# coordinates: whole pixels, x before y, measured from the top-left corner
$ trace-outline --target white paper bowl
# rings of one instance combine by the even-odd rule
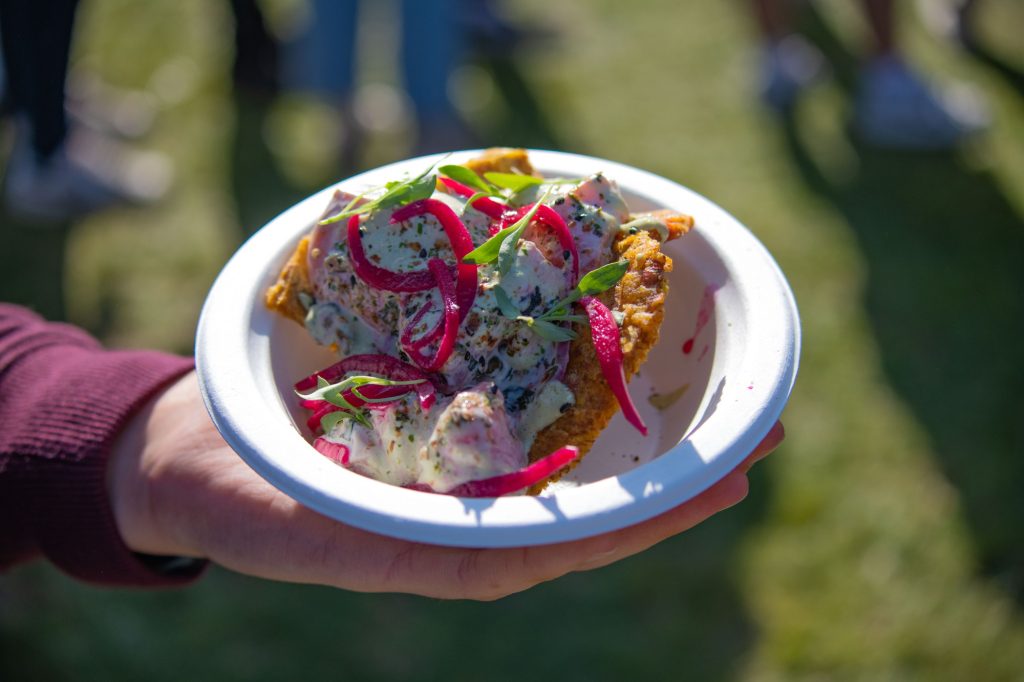
[[[532,163],[547,176],[579,177],[601,171],[618,183],[633,212],[668,207],[696,216],[696,229],[664,247],[674,262],[662,335],[640,374],[630,384],[630,391],[651,433],[644,439],[618,413],[588,456],[570,475],[538,497],[516,496],[493,499],[469,499],[412,491],[371,480],[336,465],[313,449],[302,434],[305,419],[291,389],[295,381],[335,361],[326,350],[314,344],[298,324],[267,311],[262,296],[297,243],[325,208],[333,186],[286,210],[247,241],[226,265],[210,291],[199,322],[196,346],[198,372],[207,409],[224,438],[260,476],[304,505],[343,522],[375,532],[433,544],[482,547],[534,545],[575,539],[628,526],[666,511],[713,485],[746,457],[780,417],[796,376],[800,338],[796,304],[783,275],[769,253],[745,227],[713,202],[684,187],[656,175],[607,160],[572,154],[531,150]],[[339,187],[355,192],[421,171],[439,157],[421,157],[384,166],[342,182]],[[653,392],[663,395],[682,390],[679,398],[667,408],[657,410],[648,399]],[[454,154],[448,162],[458,162],[476,154],[470,151]]]

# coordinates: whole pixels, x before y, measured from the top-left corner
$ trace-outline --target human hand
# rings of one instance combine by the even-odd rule
[[[354,528],[309,510],[265,482],[221,439],[202,404],[194,372],[170,386],[133,419],[119,439],[111,455],[108,481],[115,518],[125,544],[134,551],[150,554],[204,557],[235,571],[274,580],[321,584],[368,592],[406,592],[441,598],[496,599],[571,572],[601,567],[641,551],[687,529],[745,498],[748,487],[746,471],[783,441],[782,423],[777,423],[749,457],[723,479],[698,496],[661,515],[627,528],[585,539],[549,545],[495,549],[454,548],[403,541]]]

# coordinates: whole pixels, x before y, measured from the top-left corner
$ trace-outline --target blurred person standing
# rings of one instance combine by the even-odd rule
[[[856,132],[867,143],[882,147],[923,150],[948,148],[988,128],[988,116],[981,98],[961,87],[956,92],[939,90],[928,84],[907,61],[900,50],[892,0],[860,0],[871,34],[873,43],[860,68],[859,86],[854,105],[853,125]],[[754,0],[753,5],[757,26],[763,42],[759,86],[761,99],[769,107],[781,113],[791,111],[802,91],[822,77],[825,69],[824,59],[820,52],[793,29],[793,15],[796,3],[792,0]]]
[[[66,90],[68,65],[78,0],[0,0],[0,36],[5,74],[5,108],[14,120],[14,145],[7,164],[4,191],[6,205],[13,212],[31,219],[58,221],[67,220],[118,204],[151,202],[162,196],[170,185],[170,164],[160,155],[119,149],[99,135],[71,129],[66,109]]]
[[[415,154],[462,148],[475,143],[474,137],[449,97],[447,85],[449,77],[464,58],[467,46],[467,17],[479,17],[481,12],[465,12],[471,0],[399,0],[397,10],[399,41],[399,66],[402,84],[414,117],[415,125],[413,147]],[[312,0],[308,19],[300,36],[289,46],[285,56],[287,86],[294,89],[309,90],[323,97],[337,109],[347,131],[359,131],[370,113],[359,113],[356,102],[357,78],[357,37],[361,2],[357,0]],[[342,156],[350,167],[356,154],[360,133],[346,133]]]

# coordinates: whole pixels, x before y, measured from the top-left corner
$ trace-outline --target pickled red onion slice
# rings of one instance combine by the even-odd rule
[[[499,219],[507,209],[505,206],[487,197],[480,197],[472,203],[472,207],[493,219]],[[444,185],[455,193],[468,198],[474,195],[476,191],[468,186],[450,178],[444,177],[440,177],[441,181]]]
[[[433,308],[433,301],[428,299],[424,305],[416,313],[403,330],[400,336],[400,345],[403,347],[412,347],[417,349],[421,348],[428,343],[435,341],[443,334],[444,328],[444,318],[442,317],[438,324],[432,329],[424,334],[418,339],[414,340],[412,337],[413,331],[420,322],[425,314]]]
[[[568,252],[572,260],[572,279],[571,286],[575,286],[579,279],[579,259],[578,250],[574,239],[563,217],[546,204],[541,204],[537,209],[532,222],[538,222],[554,231],[563,252]],[[521,218],[533,208],[534,204],[529,204],[512,213],[508,213],[492,228],[494,234],[510,226]]]
[[[393,292],[417,292],[427,290],[433,287],[434,283],[433,277],[428,270],[423,270],[400,273],[391,271],[373,264],[366,256],[361,240],[360,221],[360,215],[353,215],[349,220],[347,230],[350,260],[357,275],[371,286]]]
[[[395,401],[416,389],[416,385],[403,385],[397,386],[377,385],[369,384],[357,388],[359,394],[369,400],[363,400],[352,388],[342,393],[342,397],[354,407],[375,410],[386,409]],[[321,420],[328,414],[345,409],[325,400],[302,400],[299,405],[313,412],[306,423],[311,432],[317,432],[321,427]],[[434,393],[430,392],[430,403],[434,401]],[[429,409],[429,404],[424,406],[421,402],[422,409]]]
[[[604,377],[621,408],[624,416],[642,435],[646,436],[648,431],[627,391],[620,342],[619,328],[610,310],[599,300],[593,297],[583,297],[580,301],[587,313],[590,323],[593,344]]]
[[[422,409],[429,409],[435,401],[436,387],[431,378],[418,368],[397,358],[382,354],[360,354],[350,356],[301,380],[293,386],[296,391],[304,393],[317,388],[319,377],[334,384],[350,372],[360,372],[398,381],[426,380],[418,384],[401,387],[390,387],[417,391]]]
[[[523,468],[516,471],[484,479],[463,483],[446,492],[445,494],[463,497],[497,497],[525,489],[542,481],[567,465],[579,456],[579,449],[575,446],[566,446]]]
[[[428,263],[428,267],[435,277],[444,304],[443,329],[443,334],[440,340],[438,350],[432,359],[423,355],[421,349],[425,342],[423,338],[403,348],[410,357],[419,367],[428,372],[435,372],[439,370],[451,355],[454,349],[460,320],[459,315],[460,304],[456,299],[456,286],[452,279],[447,265],[441,259],[431,259]]]
[[[441,224],[448,238],[458,264],[457,298],[460,312],[460,322],[468,314],[475,300],[478,282],[476,265],[462,263],[462,257],[475,248],[468,230],[452,209],[442,201],[428,198],[414,202],[400,208],[393,213],[390,222],[394,223],[403,221],[426,214],[434,216]]]
[[[307,419],[306,424],[310,431],[315,433],[321,429],[321,421],[325,415],[343,409],[326,401],[315,401],[323,404],[308,409],[313,409],[311,416]]]
[[[319,437],[313,443],[314,448],[329,459],[344,466],[348,465],[350,453],[348,447],[343,444],[330,441],[323,437]]]
[[[398,399],[415,390],[416,385],[378,385],[370,384],[346,390],[342,395],[347,401],[355,407],[365,407],[369,409],[382,409],[387,407],[388,403]]]

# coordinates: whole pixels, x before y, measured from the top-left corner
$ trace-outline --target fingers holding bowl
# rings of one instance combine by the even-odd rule
[[[575,541],[545,545],[496,549],[464,549],[413,543],[372,536],[386,545],[385,552],[377,555],[383,563],[375,570],[384,580],[383,589],[413,592],[435,597],[494,600],[575,571],[589,570],[605,566],[643,551],[668,538],[690,529],[717,513],[742,501],[748,492],[747,473],[754,463],[764,458],[784,440],[784,427],[778,421],[748,457],[729,474],[699,495],[658,516],[638,524],[612,532]]]

